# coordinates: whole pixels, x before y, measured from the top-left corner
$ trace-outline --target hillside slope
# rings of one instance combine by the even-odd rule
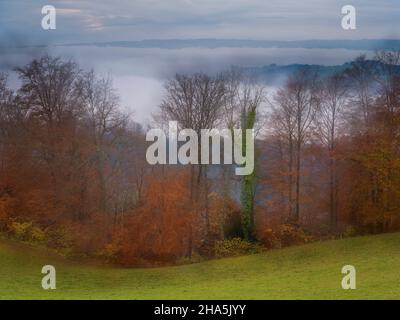
[[[400,299],[400,233],[389,234],[322,242],[279,250],[275,250],[262,254],[210,261],[202,263],[182,266],[150,269],[135,269],[100,267],[72,263],[45,250],[4,240],[0,240],[0,299],[357,299],[361,298],[376,299]],[[55,265],[57,272],[57,290],[46,291],[41,288],[41,267],[46,264]],[[357,289],[344,291],[341,287],[341,267],[348,264],[355,265],[357,272]]]

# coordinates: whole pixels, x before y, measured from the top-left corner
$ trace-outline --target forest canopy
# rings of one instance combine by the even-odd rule
[[[146,129],[137,123],[133,116],[124,112],[110,76],[103,77],[90,70],[85,70],[72,61],[46,55],[14,70],[20,78],[20,86],[15,91],[9,88],[6,74],[0,72],[0,233],[24,241],[41,243],[67,254],[82,257],[96,257],[124,265],[141,265],[169,263],[253,252],[326,238],[395,231],[400,229],[400,51],[379,51],[371,61],[362,55],[335,73],[322,75],[306,69],[293,72],[275,93],[271,93],[263,81],[236,68],[214,75],[200,73],[176,75],[165,82],[163,99],[154,118],[154,127],[165,127],[168,121],[176,121],[180,129],[189,128],[200,134],[201,129],[223,128],[234,129],[253,129],[258,133],[255,145],[255,169],[250,175],[235,176],[235,165],[150,165],[146,160]]]

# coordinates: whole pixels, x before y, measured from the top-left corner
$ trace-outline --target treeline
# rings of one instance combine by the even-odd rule
[[[399,177],[399,148],[400,74],[399,70],[400,54],[397,50],[391,52],[378,52],[373,60],[367,60],[362,56],[353,61],[345,71],[320,79],[303,71],[289,78],[285,87],[280,89],[274,98],[270,120],[272,133],[268,138],[269,147],[276,157],[265,162],[269,175],[264,181],[269,210],[275,211],[278,216],[286,211],[288,220],[300,225],[306,225],[317,232],[334,234],[347,233],[369,233],[394,231],[399,229]]]
[[[128,265],[154,264],[257,251],[260,243],[268,247],[279,247],[323,237],[394,231],[400,228],[400,178],[399,121],[400,93],[399,52],[387,51],[377,53],[373,61],[360,56],[343,71],[323,77],[303,69],[288,78],[286,84],[275,92],[268,92],[261,82],[235,69],[213,76],[204,74],[177,75],[166,82],[163,100],[154,121],[161,128],[170,120],[178,121],[180,128],[190,128],[199,133],[201,129],[222,128],[256,129],[256,170],[250,176],[235,176],[233,165],[169,165],[151,166],[146,163],[145,129],[136,123],[131,115],[123,111],[110,77],[100,77],[92,71],[81,70],[74,62],[48,56],[43,57],[15,70],[22,84],[16,92],[8,88],[6,74],[0,76],[0,229],[2,233],[21,240],[41,242],[69,254],[83,256],[99,256],[110,261]]]
[[[24,240],[44,241],[53,247],[70,251],[77,249],[80,254],[91,254],[98,251],[108,243],[113,231],[112,227],[122,223],[126,212],[139,204],[141,200],[145,170],[143,135],[141,128],[131,120],[129,115],[121,111],[119,100],[109,77],[97,77],[93,71],[82,71],[75,63],[47,56],[16,69],[22,85],[16,93],[7,88],[5,74],[0,79],[0,216],[1,230]]]

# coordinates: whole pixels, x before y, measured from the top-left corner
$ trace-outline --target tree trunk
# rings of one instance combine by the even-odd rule
[[[300,216],[300,180],[301,160],[300,154],[301,152],[301,142],[299,138],[296,144],[296,190],[295,209],[294,222],[299,224]]]

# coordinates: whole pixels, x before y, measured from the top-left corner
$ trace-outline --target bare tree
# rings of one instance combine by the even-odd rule
[[[281,149],[286,149],[288,157],[287,164],[288,188],[288,204],[289,208],[288,213],[289,218],[292,218],[294,214],[294,199],[293,190],[294,168],[293,170],[294,162],[294,152],[295,130],[295,111],[291,99],[286,90],[282,88],[277,93],[275,96],[275,102],[272,106],[271,123],[271,127],[273,127],[274,133],[279,142],[281,160],[283,160],[285,152]]]
[[[32,114],[38,117],[51,127],[54,127],[55,122],[60,123],[67,118],[76,115],[79,110],[78,97],[75,85],[80,71],[75,63],[70,61],[65,62],[60,59],[46,55],[38,60],[34,60],[25,67],[16,69],[22,82],[20,93],[24,98],[25,106],[27,109],[28,115]]]
[[[290,218],[293,222],[298,223],[300,218],[300,198],[301,176],[301,155],[302,147],[309,135],[309,129],[313,122],[317,108],[318,102],[316,75],[305,71],[301,71],[289,77],[284,88],[277,92],[275,99],[278,106],[274,112],[273,118],[277,120],[276,124],[279,130],[284,136],[288,144],[289,162],[289,202],[290,210],[289,214]],[[295,179],[294,183],[295,187],[294,206],[292,202],[293,175]]]
[[[14,104],[14,94],[12,90],[8,88],[7,83],[7,79],[8,75],[0,72],[0,138],[6,135],[7,124],[13,119],[16,114],[18,110],[17,108],[13,108]]]
[[[385,187],[379,186],[375,187],[376,198],[381,202],[382,210],[382,230],[390,230],[393,225],[394,218],[397,214],[399,206],[398,200],[399,196],[398,188],[395,187],[398,180],[398,169],[395,164],[398,160],[400,156],[400,132],[399,128],[400,120],[400,50],[393,50],[391,51],[378,51],[374,59],[380,64],[380,68],[375,74],[375,79],[377,83],[377,94],[376,105],[377,117],[375,125],[381,133],[381,150],[385,150],[385,158],[388,162],[386,172],[386,174],[380,174],[379,178],[375,178],[375,181],[379,181]],[[379,175],[375,172],[374,175]]]
[[[84,107],[86,119],[93,137],[94,143],[96,148],[94,161],[96,165],[100,188],[100,208],[103,212],[107,211],[108,194],[107,189],[108,180],[115,173],[116,167],[119,163],[115,161],[109,161],[113,150],[112,148],[115,144],[123,131],[120,129],[125,127],[128,117],[120,111],[119,98],[114,90],[111,77],[101,78],[96,77],[93,70],[82,75],[78,86],[81,90],[80,94]]]
[[[204,74],[199,73],[191,75],[177,75],[165,84],[165,95],[160,107],[160,117],[165,121],[177,121],[180,128],[186,128],[193,129],[197,134],[199,138],[198,145],[198,166],[191,165],[191,183],[190,190],[191,198],[200,206],[199,199],[201,195],[206,228],[206,243],[209,239],[209,235],[210,225],[208,209],[208,190],[207,167],[203,167],[200,160],[201,158],[201,129],[211,129],[216,126],[220,119],[225,96],[225,84],[222,75],[211,76]],[[189,256],[191,253],[191,245],[189,245]]]
[[[79,102],[79,94],[76,88],[77,79],[80,72],[76,64],[70,61],[66,61],[46,55],[41,58],[33,61],[24,67],[16,69],[22,84],[18,94],[18,107],[25,112],[25,120],[30,124],[24,127],[34,139],[35,152],[46,164],[52,178],[53,194],[56,203],[68,203],[62,191],[67,181],[71,181],[74,169],[72,164],[74,149],[76,122],[81,112],[81,106]]]
[[[338,179],[336,165],[336,147],[338,136],[338,129],[343,111],[348,99],[348,93],[347,84],[342,73],[337,73],[323,80],[320,89],[320,102],[316,118],[315,119],[318,136],[323,144],[327,147],[329,158],[329,211],[332,232],[336,229],[337,224],[338,188]]]
[[[399,72],[400,64],[400,50],[395,51],[379,51],[376,53],[375,60],[380,63],[380,69],[375,74],[375,79],[378,84],[378,97],[377,101],[378,107],[382,108],[382,109],[387,116],[384,120],[389,135],[393,137],[395,133],[397,118],[397,114],[400,104],[400,76]]]
[[[177,74],[174,79],[169,80],[165,86],[166,94],[160,106],[161,114],[164,120],[171,121],[177,121],[180,128],[189,128],[194,130],[200,138],[201,129],[210,129],[216,126],[220,118],[221,110],[223,106],[225,89],[223,78],[220,76],[212,77],[205,74],[183,75]],[[199,165],[197,180],[199,184],[202,172],[202,165]],[[199,160],[201,159],[200,146],[199,142],[199,150],[198,154]]]
[[[370,127],[371,119],[373,114],[374,92],[373,66],[370,64],[375,64],[375,62],[368,61],[365,55],[361,55],[352,62],[350,68],[346,69],[345,74],[347,78],[347,83],[349,86],[350,92],[349,90],[350,95],[349,106],[351,110],[353,120],[352,125],[359,130],[368,131]],[[361,129],[360,127],[359,120],[361,120]]]
[[[4,160],[4,155],[7,142],[9,142],[10,132],[16,125],[16,121],[18,117],[17,111],[19,109],[15,107],[14,100],[14,93],[8,88],[7,83],[7,74],[0,72],[0,170],[3,168],[5,159]]]
[[[239,128],[243,130],[242,143],[242,150],[246,150],[247,143],[245,133],[247,129],[255,129],[259,125],[262,118],[262,112],[261,107],[266,100],[265,87],[250,77],[244,75],[237,69],[233,68],[225,74],[226,88],[226,94],[223,115],[224,121],[229,129]],[[254,206],[256,186],[256,174],[253,170],[252,174],[242,177],[241,182],[241,203],[242,225],[243,236],[247,239],[253,238],[254,224]]]

